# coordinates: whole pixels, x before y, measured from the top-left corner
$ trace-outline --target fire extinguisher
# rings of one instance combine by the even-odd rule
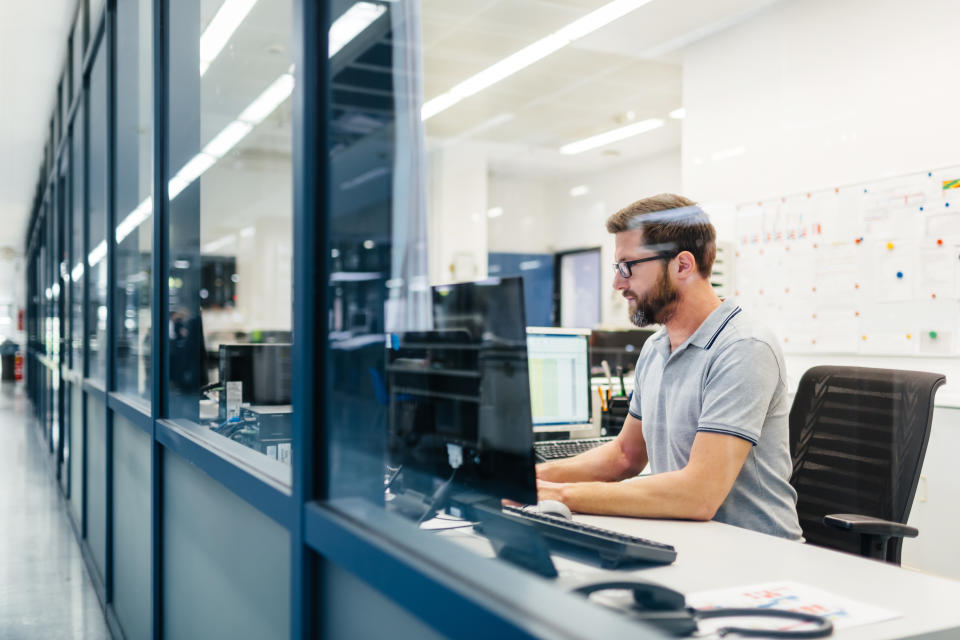
[[[15,356],[14,365],[14,377],[17,382],[23,379],[23,357],[21,353],[17,352]]]

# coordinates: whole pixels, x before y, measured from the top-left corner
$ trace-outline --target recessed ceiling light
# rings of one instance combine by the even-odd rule
[[[669,114],[669,118],[679,120],[685,118],[685,108],[681,107],[671,111]]]
[[[560,148],[560,152],[567,155],[573,155],[628,138],[662,127],[665,122],[661,119],[649,119],[615,129],[593,136],[567,144]]]
[[[497,206],[489,209],[488,208],[487,215],[490,218],[495,218],[499,217],[503,215],[504,211],[503,207]]]
[[[579,185],[570,189],[569,194],[573,197],[577,197],[582,196],[588,194],[590,190],[587,185]]]

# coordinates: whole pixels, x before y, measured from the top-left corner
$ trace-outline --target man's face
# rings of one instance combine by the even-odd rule
[[[666,323],[673,314],[679,296],[679,292],[668,275],[668,260],[653,260],[630,266],[630,278],[625,278],[619,272],[615,274],[613,286],[628,300],[630,321],[638,327]],[[644,245],[641,229],[617,233],[615,237],[616,247],[615,258],[617,262],[625,262],[657,255]]]

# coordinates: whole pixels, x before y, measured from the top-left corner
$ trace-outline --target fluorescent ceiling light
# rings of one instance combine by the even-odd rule
[[[201,36],[199,44],[200,75],[203,76],[212,62],[216,58],[255,4],[257,0],[225,0]]]
[[[579,185],[570,189],[569,194],[573,197],[577,197],[582,196],[588,194],[590,190],[587,185]]]
[[[671,111],[668,115],[671,119],[675,119],[679,120],[685,118],[685,108],[681,107]]]
[[[576,154],[615,142],[647,132],[663,126],[664,122],[662,119],[648,119],[636,123],[615,129],[587,138],[567,144],[560,148],[561,153],[569,155]]]
[[[236,242],[236,237],[233,233],[224,237],[206,244],[201,247],[201,250],[206,253],[211,253],[226,247]]]
[[[149,196],[143,201],[129,214],[118,225],[115,234],[117,244],[121,243],[130,233],[151,216],[153,208],[152,196]]]
[[[504,211],[503,207],[498,206],[490,208],[487,212],[487,215],[490,219],[499,217],[503,215]]]
[[[742,155],[745,153],[745,148],[742,144],[738,146],[724,149],[713,153],[711,157],[713,161],[721,161]]]
[[[75,265],[71,272],[71,279],[75,282],[79,281],[82,276],[84,272],[84,264],[81,262]]]
[[[182,167],[174,177],[169,180],[168,187],[168,197],[171,201],[190,184],[199,177],[217,161],[217,158],[202,152],[196,155]]]
[[[290,73],[284,73],[240,113],[237,119],[257,126],[291,95],[295,84],[294,76]]]
[[[106,245],[106,240],[102,241],[91,250],[88,255],[88,264],[92,267],[99,263],[106,255],[107,246]]]
[[[447,92],[439,95],[424,104],[421,111],[421,120],[426,120],[470,96],[516,73],[576,40],[581,38],[641,7],[652,0],[615,0],[609,3],[501,60],[455,86]]]
[[[332,57],[344,46],[367,28],[386,11],[386,6],[369,2],[357,2],[334,22],[330,27],[328,37],[329,42],[328,57]]]
[[[203,152],[218,159],[225,155],[254,128],[250,123],[235,120],[229,124],[204,147]]]

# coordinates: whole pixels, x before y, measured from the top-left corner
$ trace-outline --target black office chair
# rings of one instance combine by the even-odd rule
[[[790,445],[793,462],[791,482],[798,494],[798,512],[803,535],[809,543],[880,559],[900,565],[902,537],[916,537],[918,530],[906,525],[914,498],[929,436],[935,392],[945,381],[945,375],[935,373],[855,367],[819,366],[808,370],[800,381],[789,417]]]

